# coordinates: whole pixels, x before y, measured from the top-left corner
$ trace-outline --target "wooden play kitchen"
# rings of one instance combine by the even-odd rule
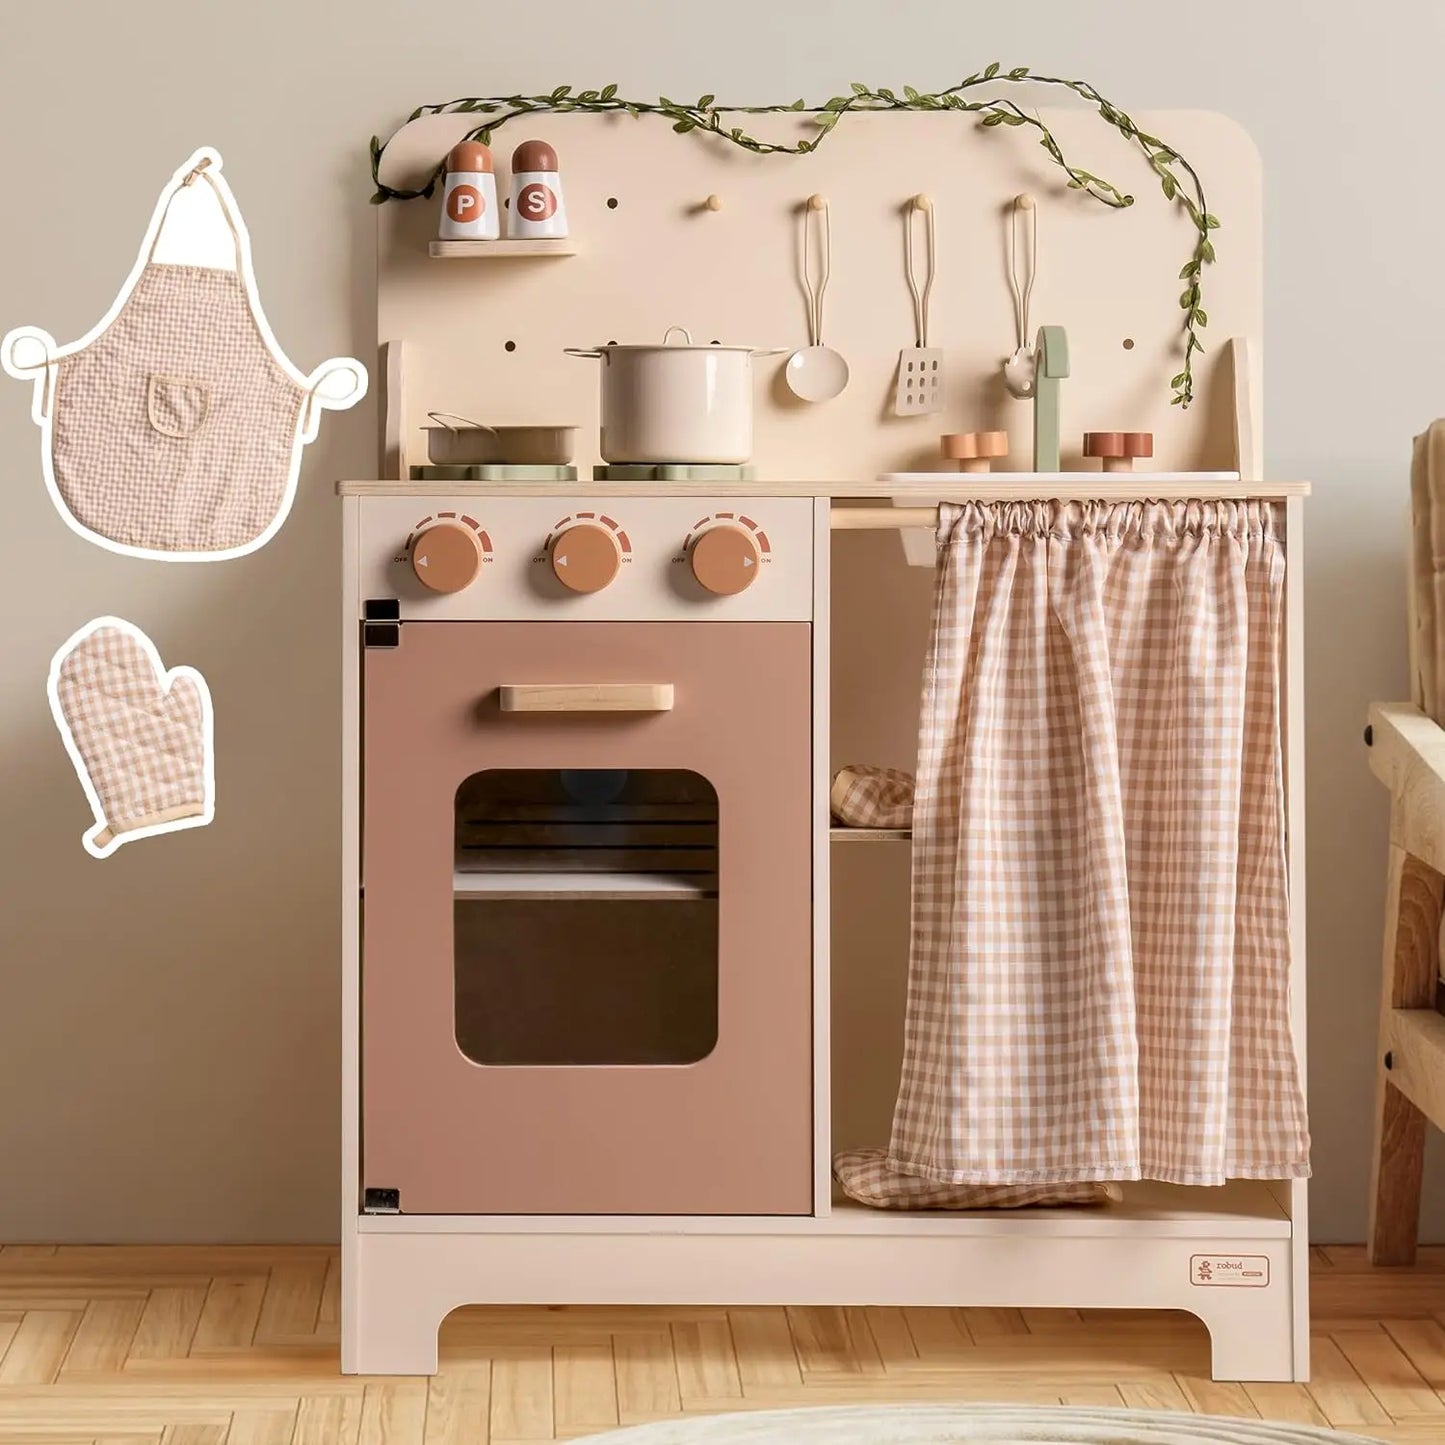
[[[381,479],[341,483],[344,548],[343,1369],[371,1374],[435,1372],[440,1321],[465,1303],[928,1305],[1184,1309],[1209,1325],[1216,1379],[1299,1380],[1308,1374],[1306,1182],[1237,1178],[1220,1187],[1127,1181],[1099,1208],[869,1209],[834,1191],[836,1152],[886,1142],[898,1084],[909,951],[909,832],[832,825],[831,774],[847,763],[914,768],[940,501],[1235,501],[1262,504],[1286,541],[1283,745],[1290,903],[1290,1025],[1303,1060],[1305,989],[1300,601],[1303,483],[1263,481],[1252,347],[1262,333],[1260,169],[1252,144],[1224,117],[1186,111],[1139,119],[1190,155],[1228,232],[1208,273],[1211,352],[1195,359],[1193,406],[1170,405],[1179,352],[1177,270],[1192,228],[1157,192],[1114,212],[1065,187],[1040,148],[942,114],[851,115],[814,155],[747,155],[647,119],[530,115],[504,133],[566,176],[566,236],[439,238],[441,198],[378,206],[378,328],[386,381]],[[398,188],[420,182],[477,124],[467,113],[414,119],[386,147],[380,175]],[[1054,136],[1083,155],[1101,143],[1085,111],[1044,112]],[[543,429],[567,460],[509,451],[508,429]],[[765,134],[792,135],[806,116],[767,116]]]

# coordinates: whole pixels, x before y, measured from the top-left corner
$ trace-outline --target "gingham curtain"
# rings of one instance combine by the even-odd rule
[[[905,1194],[923,1180],[963,1185],[1038,1184],[1149,1178],[1196,1185],[1308,1173],[1306,1113],[1288,1024],[1288,942],[1279,704],[1283,553],[1273,508],[1262,503],[970,503],[942,508],[931,649],[925,679],[915,811],[911,956],[903,1071],[886,1164]]]

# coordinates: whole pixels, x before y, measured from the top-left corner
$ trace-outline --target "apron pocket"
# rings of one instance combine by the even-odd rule
[[[168,437],[184,438],[196,435],[208,420],[210,401],[210,387],[204,383],[186,378],[151,373],[147,382],[147,411],[150,423],[156,431]]]

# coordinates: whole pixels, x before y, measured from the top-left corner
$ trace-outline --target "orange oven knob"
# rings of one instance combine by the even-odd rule
[[[596,593],[609,585],[618,573],[622,557],[621,548],[613,531],[603,525],[587,522],[579,522],[564,529],[553,540],[550,553],[551,566],[557,578],[570,590],[580,593]]]
[[[720,522],[699,535],[690,549],[689,559],[695,579],[708,591],[718,595],[734,595],[746,589],[757,577],[761,554],[759,546],[752,532],[744,527]]]
[[[463,590],[475,580],[482,565],[482,549],[477,533],[463,523],[441,520],[430,525],[417,537],[412,546],[410,559],[414,573],[425,587],[439,593],[454,593]]]

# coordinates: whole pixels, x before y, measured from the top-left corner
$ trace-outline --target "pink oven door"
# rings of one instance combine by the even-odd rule
[[[810,631],[801,623],[404,623],[398,647],[364,652],[363,1187],[398,1191],[402,1213],[808,1214],[812,1211],[810,713]],[[504,711],[501,689],[518,684],[670,684],[670,711]]]

